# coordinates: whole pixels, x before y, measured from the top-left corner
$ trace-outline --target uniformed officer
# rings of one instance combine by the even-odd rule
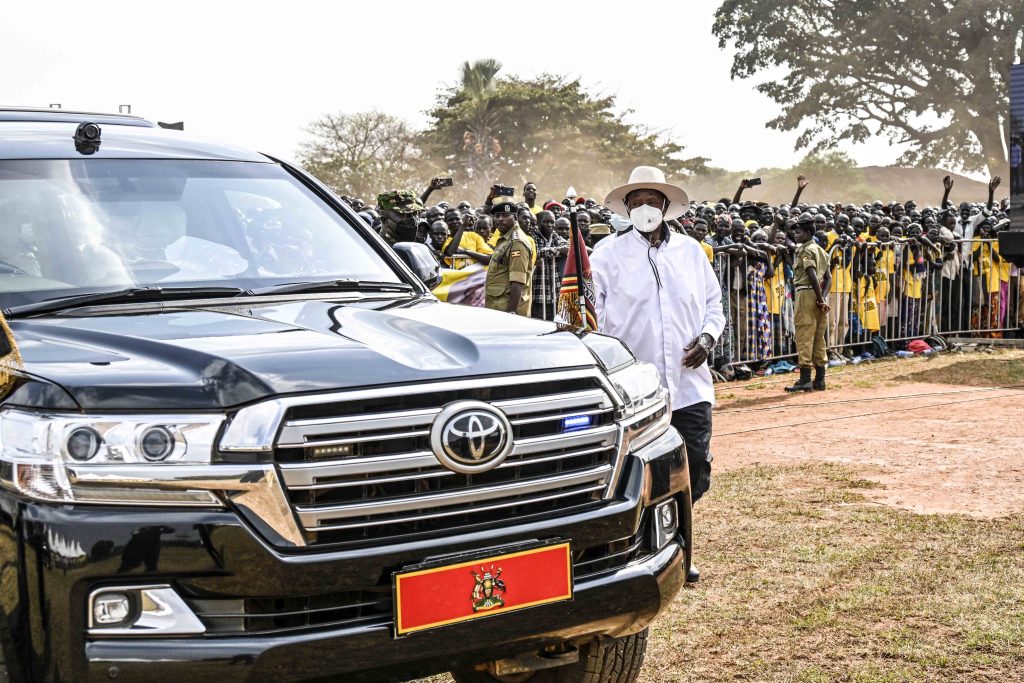
[[[396,190],[382,193],[378,195],[378,210],[380,214],[382,223],[381,236],[390,244],[407,241],[424,242],[429,225],[420,219],[420,213],[424,208],[416,194],[410,190]]]
[[[800,378],[795,384],[784,389],[789,392],[824,390],[827,359],[826,346],[826,333],[829,307],[827,297],[831,282],[828,255],[813,239],[815,230],[814,217],[806,212],[798,217],[793,236],[798,244],[794,261],[794,285],[796,298],[794,316]],[[814,370],[813,383],[811,376],[812,366]]]
[[[505,200],[493,205],[491,210],[494,226],[500,235],[490,259],[486,281],[486,307],[492,309],[513,313],[529,317],[531,309],[531,297],[533,270],[532,265],[533,255],[529,239],[519,226],[517,220],[517,207],[515,203]]]

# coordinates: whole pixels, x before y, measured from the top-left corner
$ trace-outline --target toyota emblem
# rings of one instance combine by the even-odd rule
[[[460,401],[446,405],[433,421],[430,435],[431,449],[441,464],[448,469],[459,473],[472,474],[488,471],[500,465],[512,451],[512,429],[507,417],[499,410],[483,402],[475,401]]]

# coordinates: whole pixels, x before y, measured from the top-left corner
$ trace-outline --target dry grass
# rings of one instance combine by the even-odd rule
[[[845,387],[868,388],[897,386],[911,382],[976,386],[991,386],[1023,383],[1024,379],[1024,349],[990,349],[983,353],[971,351],[901,359],[892,357],[873,362],[830,369],[828,373],[830,388],[839,390]],[[739,389],[754,390],[779,387],[785,384],[791,384],[796,375],[782,375],[776,378],[760,378],[743,383],[717,385],[719,399],[731,399],[735,395],[724,395],[722,391]],[[729,407],[757,406],[764,398],[759,396],[728,402]]]
[[[931,370],[925,370],[908,374],[903,379],[907,381],[940,383],[961,386],[975,386],[979,387],[1017,385],[1024,383],[1024,361],[1018,352],[1004,352],[994,357],[988,357],[965,361]]]
[[[1024,682],[1024,517],[982,520],[959,516],[922,516],[869,504],[861,493],[876,484],[855,478],[840,466],[818,464],[791,468],[751,468],[717,476],[712,493],[697,506],[696,559],[704,577],[698,585],[687,587],[653,626],[651,643],[641,681],[646,683],[742,681],[782,683],[855,682]],[[451,681],[443,674],[429,681]]]
[[[921,516],[867,504],[859,490],[874,486],[835,466],[813,465],[796,468],[752,468],[718,476],[712,494],[698,505],[695,531],[697,560],[705,578],[686,590],[656,624],[642,681],[1024,681],[1024,519],[980,520],[957,516]]]

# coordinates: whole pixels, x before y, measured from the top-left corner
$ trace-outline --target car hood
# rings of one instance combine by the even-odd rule
[[[11,320],[11,325],[27,374],[63,386],[83,410],[211,410],[227,408],[278,395],[532,371],[596,365],[595,358],[575,334],[557,329],[554,324],[487,310],[446,304],[428,298],[415,301],[382,301],[351,303],[318,300],[226,309],[182,309],[150,313],[98,315]]]

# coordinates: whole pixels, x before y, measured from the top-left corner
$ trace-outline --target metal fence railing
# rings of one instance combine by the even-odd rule
[[[995,339],[1024,327],[1024,301],[1020,271],[999,256],[997,239],[927,243],[911,238],[887,242],[835,242],[828,251],[832,269],[828,347],[849,356],[867,350],[877,337],[889,345],[932,336],[965,336]],[[715,367],[773,361],[796,356],[791,256],[787,252],[772,254],[762,250],[756,255],[715,254],[713,265],[721,285],[727,325],[713,357]]]

